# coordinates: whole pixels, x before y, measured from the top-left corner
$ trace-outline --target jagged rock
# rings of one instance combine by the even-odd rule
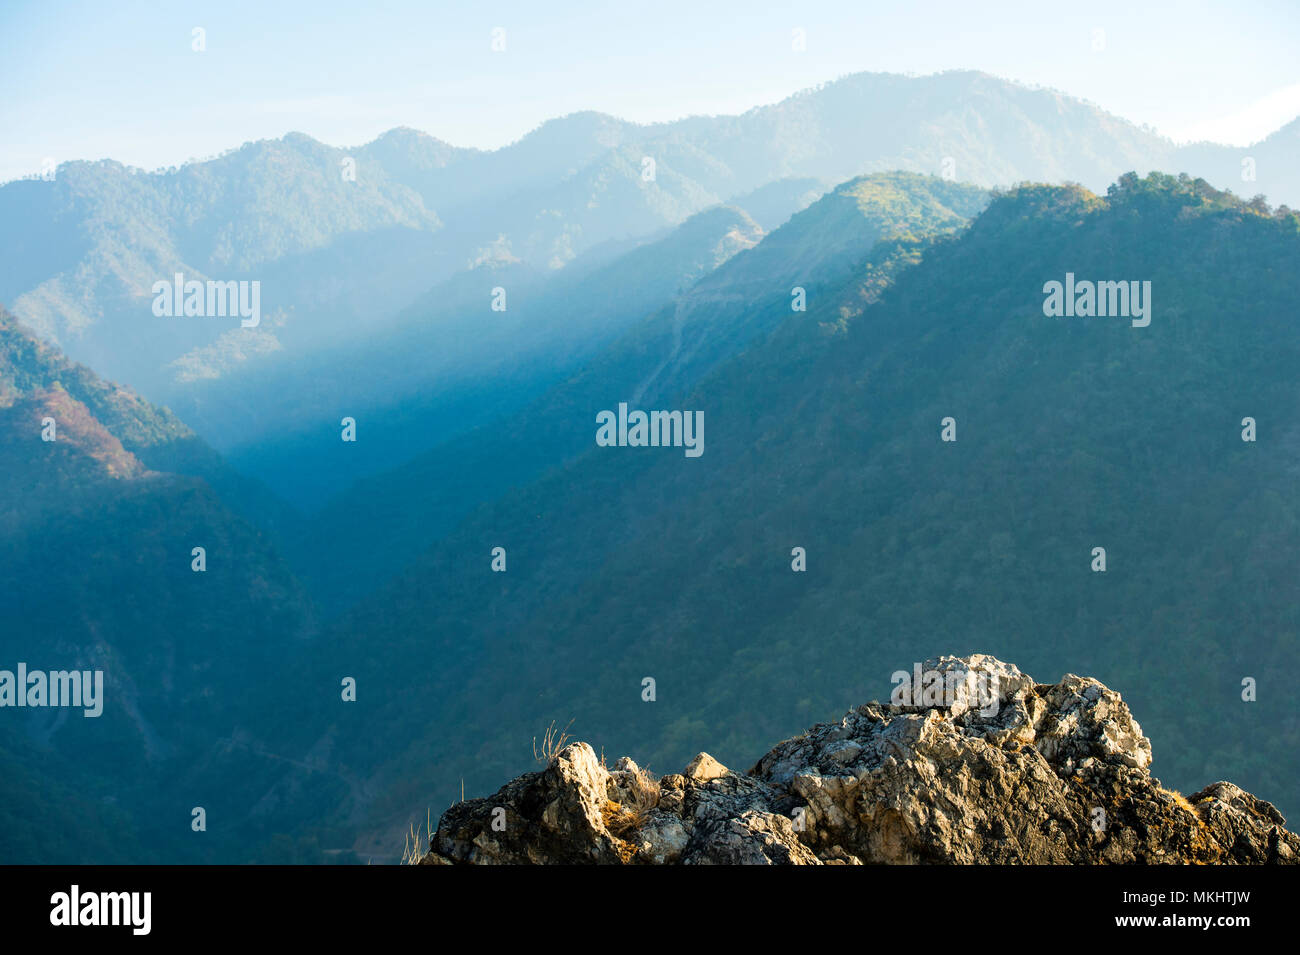
[[[724,775],[730,771],[706,752],[701,752],[688,763],[683,772],[685,776],[698,782],[704,782]]]
[[[774,747],[747,773],[736,773],[702,752],[681,772],[656,780],[626,757],[607,771],[586,743],[569,744],[543,770],[515,778],[492,797],[456,804],[442,816],[424,863],[832,864],[913,863],[1294,863],[1300,861],[1300,840],[1272,805],[1222,781],[1187,798],[1165,789],[1150,774],[1151,746],[1119,695],[1095,680],[1068,674],[1055,684],[1038,684],[1015,668],[987,655],[931,660],[894,692],[900,702],[866,704]]]
[[[601,766],[589,744],[577,743],[565,747],[544,771],[524,775],[507,784],[489,800],[472,800],[454,805],[441,817],[438,830],[431,841],[431,852],[424,862],[435,863],[438,855],[454,862],[481,864],[569,862],[616,863],[623,861],[620,855],[621,842],[610,832],[604,819],[609,773]]]

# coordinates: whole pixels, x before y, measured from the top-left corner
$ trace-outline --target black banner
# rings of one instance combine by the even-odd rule
[[[77,935],[78,939],[241,941],[280,936],[301,940],[382,939],[396,932],[425,929],[431,919],[473,924],[485,943],[508,935],[535,933],[559,911],[595,926],[663,923],[667,905],[685,921],[703,919],[723,925],[758,925],[762,915],[789,905],[791,924],[806,923],[812,912],[837,910],[876,937],[916,940],[927,932],[999,932],[1008,928],[1165,936],[1180,943],[1195,933],[1228,944],[1255,930],[1280,931],[1292,922],[1298,870],[1294,868],[1172,867],[1112,868],[872,867],[819,875],[737,868],[727,872],[602,871],[579,869],[407,867],[7,867],[1,912],[8,937]]]

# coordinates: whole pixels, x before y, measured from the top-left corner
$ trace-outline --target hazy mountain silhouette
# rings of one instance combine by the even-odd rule
[[[456,148],[425,134],[401,128],[352,151],[328,147],[300,134],[247,145],[222,157],[159,173],[143,173],[109,162],[64,164],[53,181],[21,181],[0,186],[0,251],[10,262],[0,296],[24,322],[80,359],[158,400],[176,404],[190,382],[230,375],[249,365],[292,363],[320,345],[365,336],[367,327],[497,248],[540,271],[557,268],[599,244],[647,236],[720,202],[751,196],[758,205],[752,214],[769,229],[783,220],[780,192],[760,191],[792,178],[830,184],[869,172],[899,169],[946,175],[987,187],[1025,181],[1074,181],[1099,190],[1125,170],[1186,170],[1241,192],[1298,202],[1294,125],[1247,151],[1203,144],[1178,150],[1167,140],[1059,92],[1031,89],[980,73],[954,72],[920,78],[860,73],[738,116],[694,117],[671,123],[640,125],[589,112],[550,121],[510,146],[490,152]],[[180,272],[191,278],[261,281],[264,319],[255,331],[216,319],[158,319],[149,311],[151,284]],[[786,196],[790,213],[807,201],[807,188]],[[1254,158],[1256,179],[1242,182],[1242,159]],[[346,162],[353,162],[354,182],[342,175]]]

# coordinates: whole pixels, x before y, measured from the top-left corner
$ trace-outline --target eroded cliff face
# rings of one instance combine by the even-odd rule
[[[1300,840],[1273,806],[1226,782],[1216,782],[1188,798],[1164,788],[1150,775],[1151,745],[1118,693],[1089,678],[1067,675],[1055,684],[1042,684],[993,657],[977,655],[929,661],[903,688],[910,705],[869,703],[774,746],[747,774],[731,771],[703,752],[680,773],[655,779],[626,757],[608,770],[586,743],[571,743],[553,756],[545,769],[516,778],[491,797],[458,803],[443,814],[423,864],[787,864],[958,863],[971,864],[1294,863],[1300,860]]]

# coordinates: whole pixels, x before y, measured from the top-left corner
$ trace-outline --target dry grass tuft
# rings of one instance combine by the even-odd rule
[[[533,753],[535,761],[549,765],[553,762],[558,753],[563,750],[570,738],[567,730],[573,724],[572,719],[563,732],[559,731],[555,723],[551,723],[544,735],[539,754],[537,738],[533,738]]]
[[[602,812],[603,819],[610,832],[620,837],[641,827],[645,822],[651,810],[658,805],[661,791],[660,782],[643,769],[639,769],[635,775],[635,782],[631,789],[631,797],[625,804],[607,800]]]
[[[421,838],[421,827],[411,826],[405,840],[405,844],[400,865],[417,865],[429,850],[429,840],[432,834],[431,821],[431,813],[428,809],[426,823],[428,827],[428,836]]]
[[[1203,828],[1208,828],[1195,806],[1180,792],[1173,790],[1161,790],[1166,794],[1172,797],[1174,803],[1191,815],[1196,821],[1197,825]]]

